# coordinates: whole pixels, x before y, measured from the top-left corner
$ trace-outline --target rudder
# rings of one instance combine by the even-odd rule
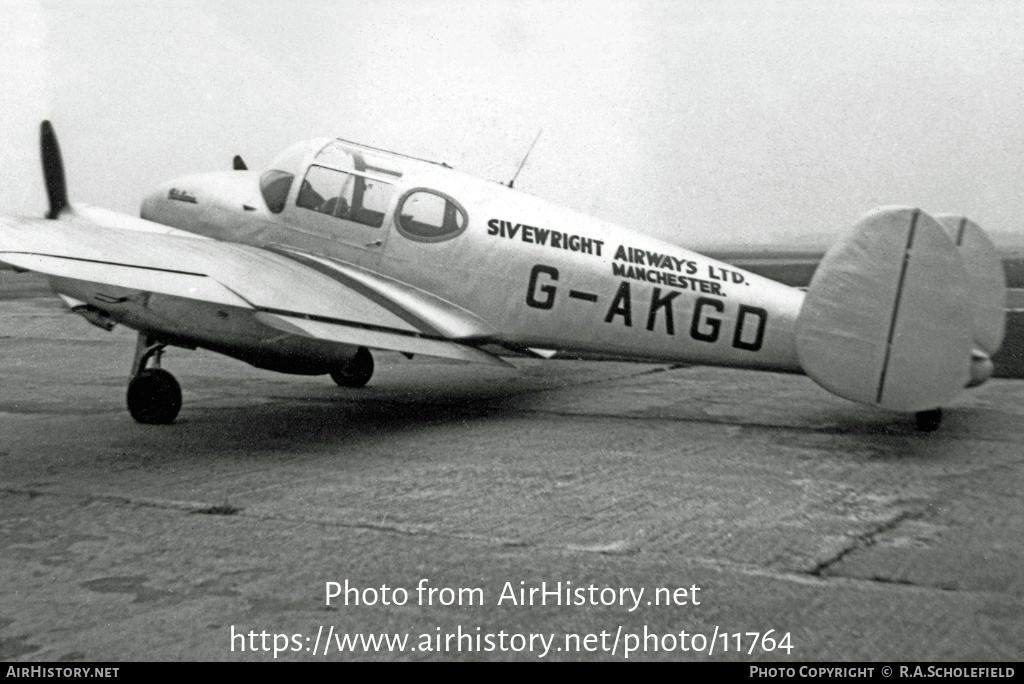
[[[936,219],[947,231],[956,244],[965,264],[969,279],[973,312],[973,335],[975,343],[986,355],[993,355],[999,350],[1005,335],[1007,290],[1005,272],[997,250],[991,240],[980,226],[966,217],[954,215],[936,215]]]
[[[798,358],[806,374],[832,393],[851,400],[893,410],[913,412],[933,409],[952,399],[969,382],[973,324],[969,275],[956,245],[939,222],[917,208],[892,207],[875,210],[864,217],[825,254],[811,282],[795,327]]]

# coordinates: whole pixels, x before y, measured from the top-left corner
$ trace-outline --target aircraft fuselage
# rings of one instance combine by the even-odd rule
[[[937,429],[943,403],[990,378],[1005,332],[1006,284],[999,253],[981,227],[963,215],[930,215],[915,207],[881,207],[862,216],[822,257],[805,292],[708,256],[562,208],[539,198],[426,161],[336,139],[309,140],[286,149],[263,173],[249,172],[237,157],[232,171],[180,177],[156,189],[143,202],[140,219],[69,203],[56,138],[48,121],[41,125],[41,150],[50,206],[46,219],[6,219],[0,222],[0,266],[46,274],[72,310],[108,331],[117,322],[140,331],[126,399],[130,414],[141,423],[172,423],[182,404],[180,385],[159,363],[165,346],[204,347],[268,369],[289,373],[328,374],[340,387],[362,388],[374,374],[372,348],[508,367],[503,355],[600,357],[804,373],[834,395],[880,408],[915,413],[919,430]]]
[[[803,299],[802,292],[663,241],[573,212],[531,195],[437,166],[388,157],[385,162],[398,170],[364,176],[367,194],[390,185],[386,206],[366,220],[319,211],[301,194],[310,190],[301,178],[314,174],[316,145],[294,169],[295,179],[279,212],[273,212],[259,192],[260,174],[246,171],[205,174],[177,179],[154,191],[143,204],[143,218],[209,237],[267,248],[288,247],[342,261],[434,294],[488,322],[497,332],[488,340],[512,348],[536,348],[571,353],[608,355],[655,361],[686,362],[799,372],[792,331]],[[433,224],[416,214],[418,203],[437,204]],[[451,234],[443,234],[445,221]]]

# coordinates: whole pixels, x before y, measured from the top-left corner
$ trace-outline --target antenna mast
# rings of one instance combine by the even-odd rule
[[[525,164],[534,147],[541,136],[543,132],[543,128],[541,128],[520,164],[512,179],[508,182],[507,187],[512,188],[515,181]]]

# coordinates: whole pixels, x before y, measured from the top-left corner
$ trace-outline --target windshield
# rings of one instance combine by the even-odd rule
[[[260,190],[269,210],[273,213],[279,213],[283,211],[295,175],[285,171],[273,169],[263,173],[260,178]]]

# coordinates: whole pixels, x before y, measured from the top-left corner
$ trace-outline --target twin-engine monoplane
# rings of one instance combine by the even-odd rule
[[[41,124],[41,149],[49,206],[46,218],[0,218],[0,265],[43,274],[72,310],[107,330],[119,323],[139,332],[126,401],[131,415],[141,423],[171,423],[181,409],[181,388],[160,361],[166,347],[206,348],[279,373],[330,375],[342,387],[363,387],[373,375],[373,349],[507,366],[512,356],[600,356],[649,362],[688,363],[806,374],[831,393],[861,403],[916,415],[919,429],[936,429],[943,406],[965,388],[986,381],[1004,334],[1005,283],[1001,263],[984,231],[963,216],[932,217],[917,208],[893,207],[871,211],[824,255],[806,292],[652,237],[575,213],[501,184],[462,174],[445,165],[339,139],[304,141],[287,149],[264,171],[249,170],[238,156],[230,170],[173,179],[144,198],[139,218],[69,202],[60,151],[51,125]]]

